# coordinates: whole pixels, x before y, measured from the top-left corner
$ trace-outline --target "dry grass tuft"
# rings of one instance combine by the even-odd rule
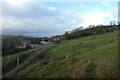
[[[116,71],[114,70],[113,70],[112,66],[109,60],[107,59],[102,59],[98,61],[96,67],[95,71],[96,69],[96,78],[115,78],[117,76],[115,75]]]
[[[91,62],[88,60],[82,60],[81,62],[72,66],[72,77],[75,78],[85,78],[86,76],[85,77],[86,71],[86,66]]]
[[[72,69],[71,68],[72,73],[72,77],[75,78],[117,78],[118,77],[117,74],[117,70],[113,68],[112,63],[108,60],[110,59],[105,59],[107,58],[103,59],[100,59],[99,62],[98,60],[96,64],[92,62],[89,60],[81,60],[81,62],[76,64],[71,67]]]

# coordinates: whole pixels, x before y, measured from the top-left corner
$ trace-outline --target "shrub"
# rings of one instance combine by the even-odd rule
[[[116,76],[116,72],[117,71],[113,70],[113,66],[112,66],[110,61],[106,59],[100,59],[97,63],[96,70],[95,68],[96,72],[96,77],[99,78],[115,78]]]
[[[81,62],[72,66],[72,77],[75,78],[85,78],[86,76],[87,67],[86,66],[92,62],[89,60],[81,60]]]

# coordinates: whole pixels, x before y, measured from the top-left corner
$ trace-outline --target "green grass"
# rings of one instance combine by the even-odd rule
[[[118,33],[116,32],[113,33],[109,33],[101,35],[97,35],[93,36],[84,37],[77,39],[69,40],[61,42],[58,46],[53,48],[48,51],[48,52],[51,56],[55,56],[66,55],[68,53],[75,52],[79,51],[77,52],[81,54],[88,52],[89,53],[93,52],[91,50],[93,49],[90,50],[89,51],[87,47],[84,46],[89,45],[92,49],[92,47],[96,49],[93,50],[96,50],[100,48],[101,47],[105,47],[103,48],[108,47],[110,46],[108,45],[112,45],[108,43],[109,40],[113,38],[116,38]],[[115,41],[111,44],[118,46],[116,45],[118,44],[116,40],[113,40]],[[84,44],[83,45],[82,47],[80,43]],[[107,48],[106,51],[108,51]]]
[[[30,78],[37,77],[39,78],[44,77],[49,77],[53,78],[60,77],[72,77],[72,75],[73,75],[71,70],[73,65],[78,64],[83,60],[90,61],[95,64],[102,59],[106,59],[110,62],[112,63],[110,67],[114,69],[113,70],[117,69],[118,65],[117,59],[118,55],[118,32],[116,31],[117,32],[112,32],[100,35],[96,35],[84,37],[82,37],[75,39],[67,40],[63,41],[56,46],[50,48],[44,52],[45,54],[45,55],[42,59],[36,58],[33,63],[32,63],[28,66],[23,69],[24,70],[19,71],[19,75],[18,76],[22,77],[26,77]],[[89,66],[88,68],[90,68],[89,70],[94,67]],[[94,73],[95,73],[95,71],[91,72]],[[109,41],[112,40],[111,42]],[[85,64],[87,64],[86,62]]]
[[[3,66],[14,60],[15,60],[22,55],[27,55],[28,53],[28,55],[37,50],[39,50],[39,48],[35,49],[29,50],[22,52],[18,53],[5,56],[2,57],[3,64],[2,62],[2,64]]]

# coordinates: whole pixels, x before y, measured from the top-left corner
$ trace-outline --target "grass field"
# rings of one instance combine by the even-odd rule
[[[62,78],[66,77],[71,78],[80,78],[98,77],[102,78],[111,77],[116,77],[118,66],[118,32],[116,31],[117,32],[112,32],[100,35],[94,35],[85,37],[81,37],[76,39],[67,40],[63,41],[56,46],[50,48],[45,51],[44,52],[45,55],[41,58],[37,58],[29,65],[20,70],[19,71],[14,77],[23,77],[32,78],[36,77],[41,78],[58,78],[58,77]],[[3,58],[3,60],[7,60],[6,58]],[[13,59],[12,55],[11,58]],[[5,61],[6,64],[7,61]],[[105,72],[102,72],[103,71]]]

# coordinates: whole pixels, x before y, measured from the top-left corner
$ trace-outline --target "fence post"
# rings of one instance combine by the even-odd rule
[[[9,61],[9,54],[8,56],[8,63]]]
[[[17,72],[19,69],[19,58],[17,58]]]

